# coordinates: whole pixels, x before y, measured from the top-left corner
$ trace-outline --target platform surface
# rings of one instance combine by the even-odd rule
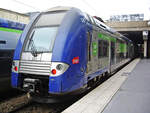
[[[144,85],[140,85],[140,83],[140,79],[144,79],[140,73],[142,73],[140,70],[146,70],[144,69],[145,65],[148,70],[148,67],[150,67],[150,60],[149,61],[145,61],[145,60],[140,61],[140,59],[136,59],[133,61],[118,72],[117,73],[102,84],[89,93],[78,101],[62,112],[63,113],[107,113],[133,113],[131,109],[139,110],[142,107],[144,108],[144,104],[146,104],[141,102],[142,105],[138,105],[138,106],[142,106],[140,108],[136,108],[137,105],[138,103],[137,101],[143,101],[142,99],[147,99],[147,103],[148,104],[150,105],[150,99],[146,98],[146,94],[144,97],[143,91],[140,95],[132,93],[132,89],[133,87],[135,91],[138,91],[139,89],[144,90]],[[135,104],[133,99],[137,99],[135,98],[139,96],[140,96],[136,102],[135,103],[137,104]],[[150,78],[149,81],[146,81],[145,83],[146,87],[148,86],[148,82],[149,82],[150,85]],[[138,67],[138,74],[136,77],[136,71]],[[142,112],[138,112],[134,111],[134,113],[144,113]],[[134,106],[134,109],[131,105],[134,104]],[[145,72],[144,74],[148,74],[146,71]],[[150,75],[150,69],[149,70],[149,75]],[[147,90],[149,89],[150,92],[150,86]],[[133,102],[130,102],[131,99],[133,101]],[[137,86],[138,86],[138,88],[134,88]],[[138,76],[140,77],[142,78],[138,78]],[[122,93],[124,94],[120,94],[120,92]],[[149,66],[146,65],[148,65],[149,62]],[[139,85],[135,85],[138,84],[139,84]],[[146,112],[149,113],[150,113],[150,112]],[[127,87],[126,85],[127,83]],[[119,107],[120,105],[120,109]]]
[[[106,108],[104,110],[102,113],[150,113],[150,60],[146,59],[142,59],[135,68],[130,74],[125,82],[121,87],[117,93],[113,98]]]

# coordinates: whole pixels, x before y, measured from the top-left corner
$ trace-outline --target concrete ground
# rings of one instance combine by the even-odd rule
[[[150,91],[150,87],[147,86],[150,84],[150,69],[148,70],[150,66],[150,60],[144,60],[140,61],[140,59],[136,59],[133,61],[118,72],[117,73],[102,84],[86,95],[78,101],[62,112],[63,113],[112,113],[150,113],[150,110],[147,105],[150,105],[150,96],[148,92]]]
[[[135,68],[130,74],[125,82],[121,87],[117,93],[114,96],[108,105],[107,105],[102,113],[150,113],[150,60],[146,59],[142,59]]]

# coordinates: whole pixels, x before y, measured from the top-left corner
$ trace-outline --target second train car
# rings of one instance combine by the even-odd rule
[[[5,92],[3,91],[7,91],[11,89],[11,68],[12,64],[13,56],[14,51],[17,44],[17,42],[25,26],[25,24],[17,22],[12,21],[2,18],[0,18],[0,93]]]
[[[91,81],[98,80],[94,78],[99,78],[106,73],[109,74],[113,72],[121,66],[126,63],[133,58],[133,45],[131,41],[119,33],[115,32],[103,23],[91,16],[83,12],[76,8],[64,7],[58,7],[36,15],[32,20],[27,26],[24,31],[19,41],[15,51],[12,68],[12,86],[19,89],[24,90],[30,93],[34,98],[38,98],[37,102],[38,101],[43,100],[47,101],[49,98],[59,97],[65,95],[80,93],[86,89],[90,85]]]

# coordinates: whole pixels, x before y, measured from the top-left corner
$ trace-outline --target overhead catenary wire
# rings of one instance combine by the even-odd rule
[[[39,11],[42,10],[38,8],[25,3],[17,0],[11,0],[13,1],[20,4],[31,8]]]
[[[39,11],[40,11],[42,10],[36,7],[23,2],[18,0],[11,0],[13,1],[20,4],[33,9]],[[89,7],[97,14],[97,13],[96,9],[92,6],[85,0],[81,0],[83,3]],[[62,1],[63,1],[64,0],[62,0]]]
[[[97,14],[97,13],[96,9],[92,6],[85,0],[80,0],[89,7]]]

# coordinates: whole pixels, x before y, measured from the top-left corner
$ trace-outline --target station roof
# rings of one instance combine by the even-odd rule
[[[138,44],[142,44],[143,42],[143,34],[142,32],[146,30],[149,31],[149,35],[150,33],[150,27],[148,23],[149,23],[148,19],[147,21],[135,21],[119,22],[108,22],[105,24],[119,32],[130,39],[131,40],[135,43]],[[150,36],[149,37],[150,39]]]

